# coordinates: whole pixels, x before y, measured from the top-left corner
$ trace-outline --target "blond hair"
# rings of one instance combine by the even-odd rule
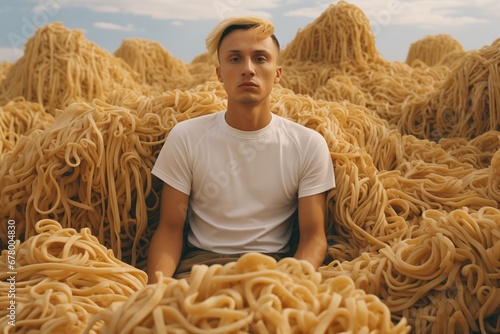
[[[206,46],[210,54],[218,53],[219,46],[223,38],[231,31],[235,29],[251,29],[255,31],[256,39],[264,39],[271,36],[279,51],[279,43],[274,34],[274,26],[271,21],[263,18],[251,17],[231,17],[220,21],[217,25],[208,35],[206,39]]]

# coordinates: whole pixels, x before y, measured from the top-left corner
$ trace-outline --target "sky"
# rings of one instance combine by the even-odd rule
[[[24,43],[33,36],[36,29],[51,22],[62,22],[67,28],[83,30],[86,38],[111,53],[117,50],[124,39],[141,38],[158,42],[175,57],[189,63],[198,55],[206,51],[204,40],[209,31],[222,19],[230,16],[243,15],[259,16],[272,20],[276,28],[276,34],[282,46],[286,46],[295,36],[297,31],[315,20],[331,5],[339,1],[310,0],[115,0],[0,0],[0,61],[14,62],[23,55]],[[347,2],[360,8],[369,20],[376,39],[376,47],[384,58],[390,61],[405,61],[411,44],[427,36],[441,34],[448,34],[460,42],[465,50],[477,49],[493,43],[500,35],[500,0],[352,0]]]

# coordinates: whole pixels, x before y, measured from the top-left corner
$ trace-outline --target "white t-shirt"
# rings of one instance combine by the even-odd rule
[[[249,252],[274,253],[287,251],[292,229],[290,223],[298,203],[298,198],[324,192],[335,187],[335,178],[330,153],[324,138],[315,131],[274,114],[266,127],[256,131],[243,131],[230,127],[225,120],[225,111],[177,123],[170,132],[153,168],[152,173],[174,188],[190,196],[188,214],[189,227],[188,241],[192,246],[219,253],[231,254]]]

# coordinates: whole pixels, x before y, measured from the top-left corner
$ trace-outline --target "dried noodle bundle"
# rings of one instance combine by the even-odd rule
[[[6,77],[8,72],[11,68],[13,64],[9,62],[5,61],[7,62],[0,62],[0,84]]]
[[[399,127],[403,133],[411,133],[422,138],[428,138],[436,141],[442,138],[453,138],[457,137],[470,139],[492,130],[500,131],[500,53],[499,44],[494,43],[474,52],[469,52],[459,60],[443,87],[430,96],[425,100],[409,105],[404,111],[403,116],[399,121]]]
[[[443,84],[450,72],[447,66],[432,68],[424,64],[412,67],[405,63],[385,61],[378,53],[369,21],[363,12],[358,8],[341,1],[336,5],[330,5],[319,18],[297,33],[294,39],[282,52],[282,58],[284,70],[281,82],[282,87],[291,89],[298,94],[306,94],[316,99],[326,99],[330,101],[346,100],[352,103],[365,106],[395,127],[402,116],[402,109],[423,100]]]
[[[186,88],[190,86],[191,82],[191,75],[185,63],[181,60],[174,57],[158,43],[151,41],[138,38],[123,40],[119,48],[114,53],[115,56],[122,59],[132,67],[140,76],[141,82],[158,88],[163,91],[178,88]]]
[[[151,212],[157,206],[157,196],[150,171],[154,162],[153,153],[161,147],[167,127],[163,125],[159,115],[148,114],[141,117],[127,109],[106,104],[95,99],[93,103],[76,103],[69,106],[45,131],[20,138],[13,150],[4,156],[0,172],[1,193],[0,198],[0,216],[19,221],[16,231],[21,241],[36,234],[34,227],[37,221],[44,218],[56,219],[64,228],[71,227],[76,228],[89,227],[102,244],[112,249],[118,258],[133,264],[146,254],[140,252],[140,244],[148,243],[148,215],[155,217]],[[6,243],[6,234],[2,233],[2,248]],[[4,233],[7,225],[2,224],[0,227]],[[147,99],[143,97],[140,101],[147,104]]]
[[[2,107],[0,107],[0,153],[4,153],[12,149],[20,136],[24,135],[28,135],[32,132],[45,129],[48,126],[53,123],[54,117],[45,111],[42,105],[32,102],[27,102],[22,99],[13,100]]]
[[[145,273],[116,259],[111,251],[102,246],[87,228],[77,231],[70,228],[64,229],[54,220],[40,220],[36,225],[37,234],[24,242],[16,245],[15,292],[16,310],[16,327],[8,325],[7,308],[10,302],[7,293],[10,284],[5,280],[12,275],[5,271],[0,272],[0,328],[3,328],[3,333],[81,333],[92,316],[116,302],[123,302],[146,285],[147,277]],[[7,268],[7,251],[3,251],[0,260],[1,268]]]
[[[88,327],[86,333],[93,327],[93,323],[104,321],[101,333],[169,332],[190,333],[299,333],[310,332],[325,333],[356,332],[409,333],[409,328],[404,320],[394,324],[386,307],[377,297],[355,288],[353,281],[344,276],[322,281],[321,276],[308,262],[287,258],[278,262],[267,256],[255,253],[248,253],[238,260],[223,266],[219,265],[206,266],[201,264],[192,268],[190,281],[158,277],[160,283],[148,286],[135,294],[121,306],[105,310],[93,318]]]
[[[436,35],[429,35],[411,44],[405,62],[411,66],[417,60],[422,62],[430,66],[440,65],[444,59],[450,54],[455,53],[459,53],[464,51],[463,47],[458,41],[448,34],[440,34]]]
[[[313,22],[298,32],[295,37],[286,47],[282,53],[282,58],[286,61],[292,60],[299,61],[310,61],[319,63],[323,62],[325,63],[343,66],[347,64],[354,64],[360,67],[366,67],[367,63],[379,60],[379,53],[375,46],[375,40],[368,21],[365,15],[356,7],[343,1],[339,1],[336,5],[332,5],[327,9]]]
[[[448,213],[435,210],[428,210],[423,213],[423,220],[417,225],[413,225],[408,235],[390,247],[382,248],[379,253],[364,253],[352,261],[333,261],[327,266],[320,269],[324,277],[342,277],[347,273],[354,280],[356,287],[381,297],[384,302],[395,316],[402,316],[408,319],[417,333],[431,332],[468,332],[467,328],[474,332],[498,332],[500,328],[500,259],[500,210],[485,206],[476,212],[470,213],[466,210],[455,210]]]
[[[0,85],[0,104],[4,104],[17,97],[22,96],[28,101],[40,103],[48,112],[55,114],[56,109],[63,109],[73,102],[78,101],[89,101],[95,98],[103,99],[116,88],[126,87],[124,88],[141,89],[138,75],[123,60],[116,58],[85,38],[82,31],[67,29],[60,23],[51,23],[37,30],[34,36],[26,42],[24,54],[11,68],[5,79]]]

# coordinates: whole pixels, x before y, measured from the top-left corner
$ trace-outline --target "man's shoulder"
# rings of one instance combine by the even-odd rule
[[[182,124],[185,126],[193,126],[206,124],[210,124],[217,121],[217,118],[220,112],[216,112],[212,113],[199,116],[182,121],[178,123],[178,125]]]
[[[300,139],[309,138],[323,139],[323,136],[315,130],[307,127],[304,125],[298,123],[293,120],[286,118],[282,116],[276,115],[280,123],[281,127],[285,130],[287,134],[292,135],[298,135]]]
[[[214,113],[200,116],[182,121],[178,123],[174,126],[172,130],[176,132],[187,132],[191,133],[194,131],[203,131],[218,123],[217,122],[218,112]]]

